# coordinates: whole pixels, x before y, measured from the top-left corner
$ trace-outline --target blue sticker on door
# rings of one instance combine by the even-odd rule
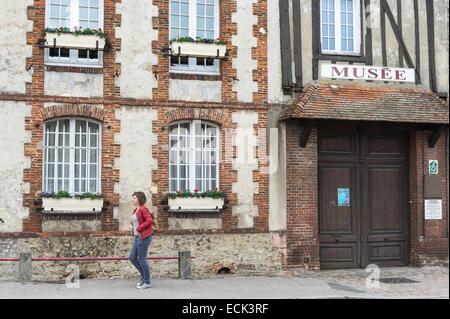
[[[343,207],[349,207],[350,205],[350,189],[348,188],[338,188],[338,206]]]

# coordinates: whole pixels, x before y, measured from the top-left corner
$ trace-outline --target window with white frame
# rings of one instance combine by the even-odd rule
[[[170,39],[174,39],[180,37],[190,37],[194,39],[198,38],[207,39],[217,39],[219,36],[219,5],[218,0],[170,0],[170,4],[169,13],[170,17],[169,21]],[[212,73],[217,74],[219,70],[219,60],[212,58],[178,57],[170,56],[170,70],[176,72],[201,73]]]
[[[89,193],[101,193],[100,177],[101,139],[101,125],[94,121],[78,118],[62,118],[49,121],[45,123],[44,134],[44,158],[43,181],[43,189],[45,192],[54,193],[61,191],[66,191],[72,194],[91,192]]]
[[[172,192],[197,189],[201,192],[219,188],[219,166],[220,146],[219,142],[220,130],[216,125],[198,120],[192,121],[183,121],[170,126],[169,137],[169,191]]]
[[[77,28],[103,29],[103,0],[48,0],[46,3],[46,28],[54,28],[65,27],[74,30]],[[95,50],[84,50],[60,48],[45,48],[45,58],[46,64],[69,65],[84,65],[94,67],[101,67],[103,62],[103,52]]]
[[[361,19],[360,14],[360,0],[321,0],[321,38],[322,52],[332,54],[360,54],[361,33],[360,26]]]

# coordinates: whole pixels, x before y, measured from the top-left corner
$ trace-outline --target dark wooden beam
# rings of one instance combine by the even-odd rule
[[[421,62],[420,55],[420,34],[419,15],[418,4],[418,0],[414,0],[413,4],[414,8],[414,12],[415,30],[415,55],[416,65],[415,63],[416,70],[419,76],[419,77],[416,77],[416,84],[420,84],[420,68],[421,65],[420,60]]]
[[[281,51],[282,73],[282,84],[283,88],[289,87],[293,86],[292,76],[291,59],[292,61],[291,52],[291,39],[289,19],[289,0],[279,0],[280,20],[280,29],[281,37],[280,35]]]
[[[428,147],[432,148],[434,147],[443,131],[444,131],[445,127],[444,125],[440,125],[440,126],[435,127],[432,133],[429,137],[428,142]]]
[[[372,33],[372,27],[374,26],[369,25],[365,25],[366,31],[365,44],[365,48],[366,64],[371,65],[373,64]],[[370,7],[371,7],[370,0],[366,0],[364,1],[364,5],[365,19],[366,23],[370,23],[370,14],[371,16]]]
[[[302,52],[301,19],[301,13],[300,0],[293,0],[292,4],[293,16],[294,40],[294,54],[295,68],[296,88],[303,88],[302,65]]]
[[[306,147],[308,141],[313,127],[313,122],[311,121],[306,121],[303,125],[300,135],[300,147]]]
[[[382,58],[382,62],[383,66],[387,66],[387,62],[386,43],[386,24],[385,19],[386,17],[384,7],[380,5],[380,22],[381,40]]]
[[[430,88],[433,92],[437,92],[436,77],[436,70],[435,47],[435,43],[434,20],[434,7],[433,0],[426,0],[427,25],[428,50],[429,74]]]
[[[321,28],[320,21],[320,1],[315,0],[311,0],[312,10],[312,41],[313,57],[312,66],[313,80],[318,80],[319,62],[318,56],[320,55],[321,49],[321,43],[320,32]]]
[[[397,21],[399,29],[400,34],[403,38],[402,21],[402,0],[397,0]],[[398,48],[399,54],[399,66],[402,67],[403,67],[403,54],[401,46],[399,44]]]
[[[408,50],[400,33],[399,30],[398,26],[395,21],[394,17],[390,8],[386,0],[381,0],[381,6],[386,14],[389,20],[395,36],[397,40],[397,41],[401,47],[401,52],[402,52],[407,64],[409,68],[414,68],[416,76],[420,81],[420,77],[409,54]]]

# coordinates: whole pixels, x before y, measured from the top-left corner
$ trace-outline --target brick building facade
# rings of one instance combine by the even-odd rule
[[[338,8],[337,1],[295,0],[148,0],[144,1],[94,0],[8,0],[0,24],[0,102],[2,157],[0,163],[0,241],[0,255],[14,256],[21,251],[52,256],[106,256],[126,254],[130,241],[129,216],[131,210],[130,197],[135,190],[147,193],[149,208],[157,214],[160,226],[151,251],[157,255],[169,255],[188,249],[196,258],[193,273],[200,276],[212,275],[223,268],[239,273],[273,273],[287,267],[340,267],[334,250],[324,251],[331,238],[322,237],[320,205],[322,124],[344,121],[350,127],[388,126],[393,123],[402,131],[408,131],[408,150],[401,163],[408,166],[407,193],[410,202],[403,226],[407,231],[385,253],[393,256],[402,250],[402,264],[419,265],[432,260],[448,260],[448,151],[448,34],[439,26],[448,22],[448,1],[429,1],[408,6],[405,1],[349,1],[348,9]],[[319,74],[322,64],[334,63],[408,68],[415,70],[416,84],[339,79],[324,80]],[[200,211],[196,209],[177,212],[169,209],[167,192],[194,188],[218,188],[227,196],[222,210]],[[72,193],[97,192],[103,195],[102,212],[73,211],[69,214],[47,211],[40,192],[60,190]],[[424,220],[424,207],[426,164],[430,159],[439,161],[440,193],[443,208],[441,220]],[[356,32],[347,38],[357,50],[331,47],[334,40],[344,38],[341,33],[331,36],[320,34],[322,14],[335,14],[334,10],[343,10],[357,19],[343,24]],[[80,27],[104,31],[107,43],[103,49],[94,41],[90,47],[58,44],[60,40],[50,40],[56,33],[48,28],[68,27],[72,31]],[[176,51],[171,40],[188,36],[223,41],[226,47],[226,56]],[[134,274],[128,264],[119,262],[81,263],[85,276]],[[375,243],[347,238],[340,242],[353,248],[342,254],[351,267],[365,266],[362,258]],[[33,276],[58,276],[65,272],[65,264],[43,264]],[[154,264],[154,275],[175,275],[176,266],[163,262]],[[201,143],[215,143],[216,147],[196,146],[197,128],[201,129]],[[14,265],[0,265],[8,276],[14,276]],[[375,92],[373,105],[365,101],[368,91]],[[415,34],[401,31],[414,26]],[[422,108],[435,110],[431,116]],[[190,142],[189,147],[172,146]],[[395,109],[399,101],[409,101]],[[368,138],[357,131],[358,138]]]

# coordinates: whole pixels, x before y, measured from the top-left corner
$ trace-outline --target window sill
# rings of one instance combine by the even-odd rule
[[[168,217],[171,218],[191,219],[208,218],[212,219],[217,218],[222,218],[223,214],[223,210],[222,209],[214,210],[193,210],[195,209],[189,210],[190,209],[182,210],[173,210],[169,209],[168,212]]]
[[[87,199],[65,198],[58,199],[52,198],[42,198],[43,213],[62,214],[68,214],[91,213],[96,214],[101,212],[104,203],[104,199]]]
[[[76,35],[72,33],[64,33],[46,32],[46,43],[47,47],[54,47],[74,49],[90,49],[103,50],[106,43],[105,38],[102,38],[98,35]]]
[[[83,65],[66,65],[56,64],[46,63],[45,66],[45,70],[47,71],[58,72],[76,73],[97,74],[103,74],[103,67],[101,66]]]
[[[350,55],[348,53],[342,54],[336,53],[330,54],[332,53],[323,53],[323,52],[314,57],[315,60],[328,60],[342,62],[347,62],[366,63],[366,57],[360,54]]]
[[[170,46],[170,49],[174,57],[175,56],[203,57],[223,58],[226,54],[226,44],[205,43],[189,42],[185,42],[173,41]]]
[[[219,74],[207,74],[197,73],[191,72],[193,73],[181,72],[172,71],[168,74],[170,79],[189,80],[211,81],[221,81],[223,77]]]

